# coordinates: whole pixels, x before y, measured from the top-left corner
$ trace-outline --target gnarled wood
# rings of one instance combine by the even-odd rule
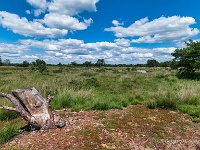
[[[38,126],[43,129],[47,129],[51,128],[62,127],[66,125],[66,121],[61,118],[61,117],[51,110],[51,101],[53,97],[52,96],[48,96],[47,100],[43,98],[35,88],[31,88],[29,89],[19,89],[12,91],[12,94],[7,94],[0,92],[0,96],[3,97],[5,97],[10,100],[13,104],[15,108],[13,108],[5,106],[0,107],[0,108],[14,111],[18,112],[23,118],[29,122],[29,124],[33,124]]]

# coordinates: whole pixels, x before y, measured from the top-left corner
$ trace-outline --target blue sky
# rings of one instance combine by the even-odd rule
[[[184,47],[184,41],[190,39],[195,40],[199,40],[200,24],[199,8],[200,4],[200,0],[110,0],[8,0],[0,2],[0,55],[3,60],[8,59],[13,63],[20,63],[26,60],[31,62],[37,59],[43,59],[48,63],[57,64],[60,62],[66,64],[73,62],[82,63],[86,61],[96,62],[99,58],[104,59],[106,63],[115,64],[132,64],[145,63],[149,59],[155,59],[160,62],[173,59],[171,54],[175,49]]]

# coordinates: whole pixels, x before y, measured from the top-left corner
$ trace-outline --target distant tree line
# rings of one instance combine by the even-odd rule
[[[47,64],[44,60],[38,59],[30,63],[27,61],[26,60],[21,63],[10,63],[12,62],[8,59],[2,61],[1,55],[0,57],[0,66],[9,66],[26,67],[31,67],[31,70],[41,70],[38,72],[43,72],[47,69],[43,66],[58,66],[62,69],[64,66],[73,67],[135,67],[133,66],[138,67],[171,67],[174,62],[175,61],[171,61],[161,62],[159,63],[157,60],[153,59],[148,60],[146,64],[135,64],[137,65],[131,64],[106,64],[106,63],[104,59],[98,59],[96,63],[92,63],[91,61],[85,61],[84,63],[80,64],[75,61],[72,62],[68,64],[64,64],[60,63],[56,64]],[[39,66],[41,67],[38,67]]]

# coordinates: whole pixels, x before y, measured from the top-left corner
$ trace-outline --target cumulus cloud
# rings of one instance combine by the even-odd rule
[[[2,53],[6,54],[4,53],[13,54],[21,54],[23,52],[27,51],[29,49],[28,46],[19,44],[12,44],[4,43],[0,43],[0,51],[1,55]]]
[[[123,39],[116,39],[114,40],[117,45],[119,46],[126,47],[130,46],[130,40],[122,38]]]
[[[118,22],[120,21],[114,20],[112,21],[113,25],[117,26],[122,25],[124,25],[123,21],[122,23]]]
[[[35,55],[25,55],[20,58],[24,60],[30,60],[28,61],[32,60],[32,61],[36,59],[39,59],[39,57]]]
[[[114,21],[114,23],[115,27],[110,27],[103,30],[108,31],[114,32],[116,37],[131,37],[135,38],[131,41],[134,43],[148,43],[163,42],[180,40],[184,40],[188,38],[192,37],[198,34],[199,30],[196,28],[192,28],[189,26],[195,24],[195,19],[191,17],[190,17],[171,16],[173,17],[161,17],[152,21],[149,21],[147,17],[136,21],[128,27],[116,26],[117,24],[118,26],[117,21]]]
[[[75,0],[71,1],[65,0],[56,0],[48,2],[49,1],[43,0],[26,0],[30,5],[34,7],[34,12],[35,16],[39,16],[40,14],[46,12],[47,10],[49,14],[53,14],[71,16],[78,15],[78,14],[83,12],[84,11],[94,12],[97,10],[96,7],[96,2],[97,4],[99,0]]]
[[[39,16],[40,14],[45,12],[47,8],[48,4],[47,6],[48,2],[47,4],[46,0],[26,0],[29,4],[35,8],[34,10],[34,14],[35,16]]]
[[[54,13],[64,14],[66,15],[73,16],[78,14],[84,11],[88,11],[92,12],[96,11],[96,3],[100,0],[75,0],[71,1],[67,0],[55,0],[51,2],[50,2],[48,6],[49,12]]]
[[[46,14],[44,18],[44,22],[48,27],[53,28],[63,29],[72,30],[83,30],[87,29],[88,26],[92,23],[92,19],[91,18],[87,20],[85,18],[84,22],[79,22],[79,20],[73,17],[67,15],[55,13],[49,13],[51,14]]]
[[[37,40],[32,40],[28,39],[30,40],[20,40],[20,42],[21,44],[26,46],[28,47],[32,47],[39,48],[49,51],[59,51],[67,49],[80,48],[81,46],[84,42],[82,40],[72,39],[66,39],[50,40],[45,40],[41,41]]]
[[[15,33],[17,33],[25,36],[38,37],[47,37],[51,38],[56,37],[61,37],[65,36],[68,32],[69,31],[64,29],[50,28],[44,27],[40,22],[36,21],[30,21],[30,22],[25,18],[20,18],[18,15],[9,13],[4,11],[0,11],[0,25],[1,23],[3,27],[13,31]]]
[[[13,62],[19,62],[20,60],[16,58],[18,58],[23,57],[23,53],[27,52],[29,49],[29,47],[25,45],[19,44],[21,43],[14,44],[4,43],[0,43],[0,53],[1,57],[3,60],[8,59],[10,59],[12,63]]]
[[[68,30],[73,31],[80,30],[84,30],[88,28],[91,24],[93,22],[92,18],[85,18],[80,16],[77,18],[73,15],[77,15],[80,13],[84,11],[96,11],[96,3],[100,0],[72,0],[74,1],[58,0],[51,1],[43,0],[26,0],[26,2],[30,4],[33,8],[33,10],[25,10],[26,14],[31,14],[33,11],[35,16],[39,16],[42,13],[46,13],[42,19],[38,19],[28,20],[28,19],[24,17],[20,17],[19,15],[10,13],[5,11],[0,11],[0,25],[15,33],[25,36],[35,37],[40,38],[59,38],[64,36],[68,34]]]
[[[156,52],[161,53],[170,54],[174,52],[176,48],[175,47],[171,47],[165,48],[166,47],[162,47],[158,48],[153,48],[152,50]]]
[[[137,58],[143,58],[145,57],[149,58],[153,57],[153,54],[151,53],[133,53],[133,56]]]
[[[21,62],[27,59],[30,63],[36,59],[42,59],[49,63],[58,63],[60,62],[65,63],[69,63],[75,61],[78,63],[82,63],[86,61],[90,61],[94,63],[100,58],[106,59],[106,63],[118,64],[119,63],[133,64],[140,63],[145,63],[149,59],[155,59],[159,61],[165,61],[173,59],[171,53],[177,48],[173,47],[168,47],[148,48],[134,47],[130,45],[128,46],[129,41],[125,39],[118,39],[113,42],[102,42],[86,43],[82,40],[74,39],[63,39],[53,40],[47,39],[43,40],[29,39],[21,40],[14,44],[0,43],[0,52],[3,59],[5,57],[11,60],[11,62]],[[45,52],[46,55],[37,53],[36,49],[41,49],[39,50]],[[32,53],[34,55],[27,55],[28,52]]]
[[[171,54],[175,49],[174,47],[164,48],[166,47],[154,48],[153,49],[147,48],[133,47],[123,43],[129,42],[128,40],[122,39],[115,40],[115,42],[104,42],[86,43],[82,40],[72,39],[61,39],[57,40],[45,40],[41,41],[37,40],[20,40],[19,43],[25,47],[29,47],[30,49],[34,49],[38,48],[43,49],[48,57],[44,58],[49,61],[58,62],[60,61],[69,63],[73,61],[75,61],[79,63],[82,63],[86,61],[91,61],[95,63],[97,59],[101,58],[105,59],[108,63],[136,63],[140,62],[141,63],[145,63],[149,59],[156,59],[160,61],[165,61],[171,59]],[[40,57],[44,59],[42,55]]]

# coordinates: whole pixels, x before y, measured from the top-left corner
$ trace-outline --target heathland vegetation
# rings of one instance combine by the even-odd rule
[[[48,65],[42,60],[37,60],[31,64],[25,61],[19,65],[11,66],[7,60],[7,65],[4,65],[5,62],[0,61],[1,66],[0,69],[0,92],[10,93],[13,89],[19,89],[35,87],[40,92],[43,97],[47,97],[49,95],[53,95],[54,99],[52,103],[52,108],[58,110],[68,109],[72,111],[91,110],[123,109],[129,105],[141,104],[151,109],[160,108],[173,110],[187,113],[192,116],[195,122],[199,122],[200,114],[200,84],[198,71],[199,67],[200,56],[198,51],[200,46],[199,42],[190,41],[187,48],[178,49],[172,54],[175,56],[176,60],[170,62],[160,63],[154,60],[147,61],[147,64],[141,65],[106,65],[104,59],[99,59],[95,65],[88,61],[80,65],[75,62],[67,65],[60,64],[56,65]],[[0,144],[5,142],[18,133],[18,129],[26,123],[17,117],[20,117],[16,113],[0,109]],[[13,106],[7,99],[1,98],[0,101],[0,106]],[[137,72],[144,69],[146,73]],[[169,68],[170,65],[174,67]],[[178,70],[173,68],[178,68]]]

